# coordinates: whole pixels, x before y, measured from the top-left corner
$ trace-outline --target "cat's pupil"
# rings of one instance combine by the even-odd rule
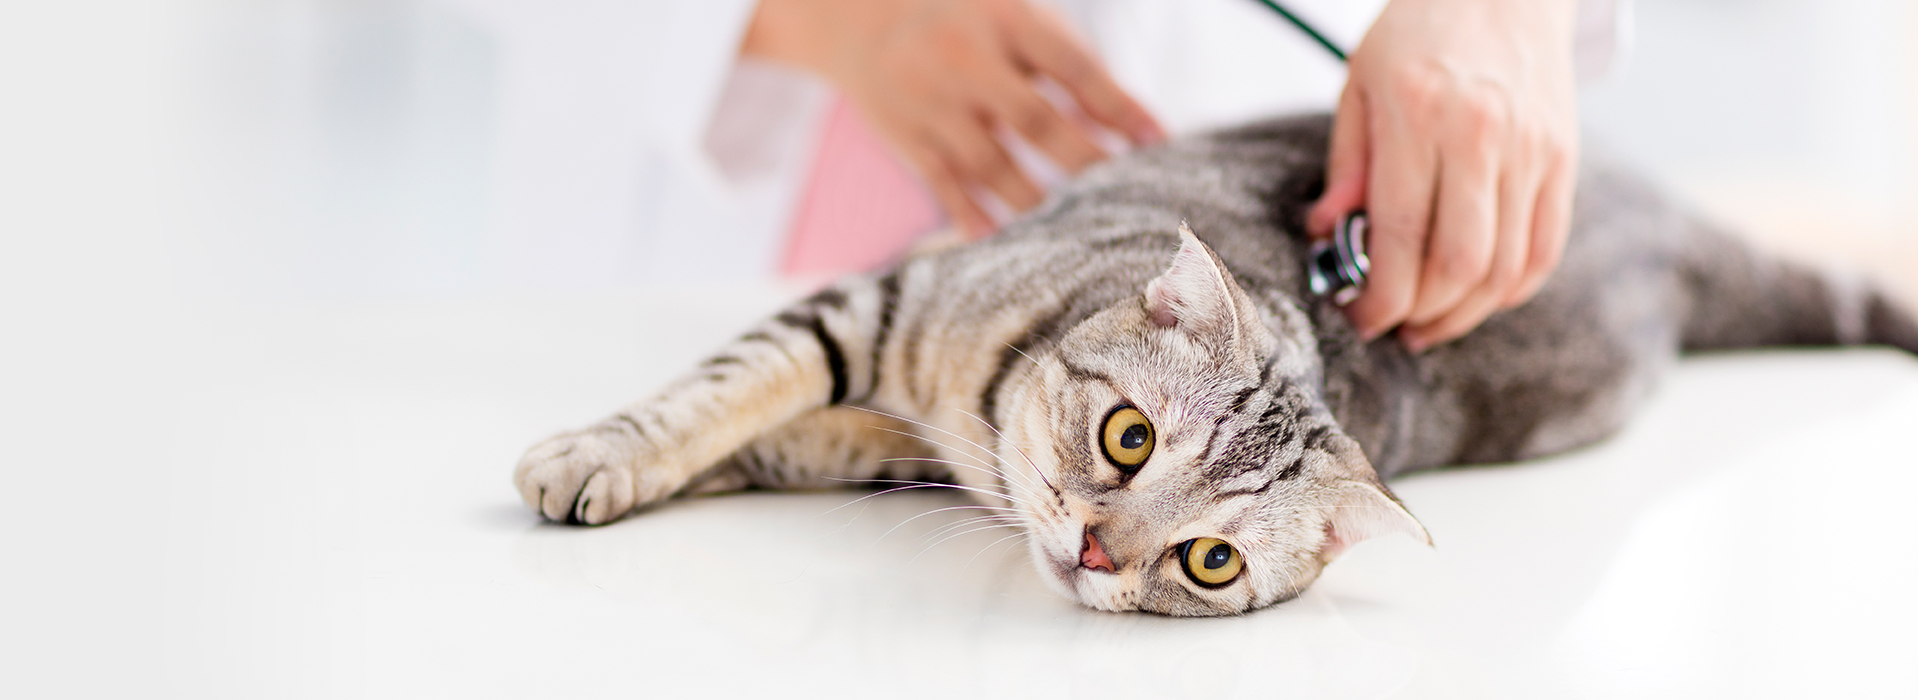
[[[1222,543],[1215,546],[1208,551],[1204,558],[1204,567],[1207,569],[1217,569],[1223,567],[1228,563],[1230,556],[1230,547]]]
[[[1122,434],[1119,441],[1121,448],[1127,450],[1137,449],[1144,445],[1147,437],[1148,429],[1144,424],[1134,424],[1126,429]]]

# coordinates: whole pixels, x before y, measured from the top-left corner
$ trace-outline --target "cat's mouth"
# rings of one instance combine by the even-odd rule
[[[1117,582],[1116,567],[1095,534],[1082,530],[1076,547],[1068,543],[1074,541],[1068,536],[1060,539],[1065,541],[1049,546],[1035,546],[1034,553],[1039,560],[1045,562],[1046,582],[1066,596],[1094,609],[1111,610],[1111,606],[1101,604],[1103,589]]]
[[[1129,585],[1128,577],[1118,572],[1118,564],[1111,559],[1093,528],[1087,527],[1083,532],[1076,561],[1069,553],[1055,561],[1055,569],[1060,583],[1083,604],[1096,609],[1113,612],[1125,609],[1119,602],[1124,597],[1116,592]]]

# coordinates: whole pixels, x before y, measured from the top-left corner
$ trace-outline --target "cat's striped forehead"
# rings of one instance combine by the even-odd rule
[[[1288,483],[1304,478],[1308,453],[1324,450],[1325,444],[1337,431],[1308,388],[1292,378],[1264,375],[1257,384],[1237,386],[1238,382],[1221,382],[1209,388],[1188,387],[1181,391],[1124,391],[1125,385],[1152,383],[1150,378],[1089,382],[1077,388],[1078,401],[1062,403],[1055,434],[1062,449],[1076,449],[1086,457],[1072,460],[1093,474],[1112,466],[1100,463],[1098,452],[1083,447],[1098,437],[1101,421],[1118,405],[1134,405],[1150,420],[1158,434],[1163,457],[1154,460],[1127,485],[1155,492],[1153,513],[1208,520],[1222,533],[1249,529],[1244,522],[1265,517],[1269,509],[1281,505]],[[1090,484],[1107,484],[1105,479],[1083,479]]]

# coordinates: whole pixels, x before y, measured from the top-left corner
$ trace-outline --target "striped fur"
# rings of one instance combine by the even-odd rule
[[[1328,120],[1316,116],[1270,122],[1150,149],[1094,168],[995,239],[909,260],[884,273],[847,278],[759,325],[650,399],[531,448],[514,474],[527,503],[550,519],[596,525],[668,497],[748,488],[820,488],[861,481],[935,481],[953,484],[1015,515],[1036,566],[1057,589],[1094,608],[1188,615],[1235,614],[1296,596],[1345,547],[1380,533],[1424,533],[1382,481],[1414,469],[1530,458],[1583,445],[1612,433],[1679,350],[1784,344],[1885,343],[1918,353],[1918,324],[1881,293],[1764,257],[1677,209],[1630,175],[1597,163],[1583,171],[1565,264],[1534,301],[1496,316],[1466,338],[1414,357],[1389,340],[1361,344],[1341,314],[1303,288],[1301,216],[1320,188]],[[1154,424],[1157,446],[1137,473],[1120,472],[1099,448],[1101,422],[1119,405],[1135,406]],[[1244,556],[1245,571],[1229,585],[1207,589],[1181,573],[1177,545],[1199,536],[1227,540]],[[1089,533],[1112,561],[1110,573],[1079,564]]]

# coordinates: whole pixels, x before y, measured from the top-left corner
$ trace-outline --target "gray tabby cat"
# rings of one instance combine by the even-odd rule
[[[1575,221],[1562,266],[1533,301],[1497,315],[1468,336],[1415,357],[1391,339],[1362,343],[1338,309],[1306,292],[1302,214],[1320,189],[1329,120],[1313,116],[1276,121],[1142,151],[1094,168],[993,240],[905,261],[887,273],[847,278],[759,325],[663,391],[593,426],[535,445],[518,465],[514,479],[526,502],[549,519],[597,525],[666,498],[750,488],[826,488],[864,480],[938,481],[967,490],[1018,523],[1044,579],[1091,608],[1197,616],[1239,613],[1296,597],[1343,549],[1387,532],[1430,539],[1382,481],[1415,469],[1528,459],[1583,446],[1616,431],[1678,351],[1774,345],[1890,344],[1918,354],[1918,323],[1870,288],[1766,258],[1673,207],[1638,179],[1588,162],[1576,195]]]

